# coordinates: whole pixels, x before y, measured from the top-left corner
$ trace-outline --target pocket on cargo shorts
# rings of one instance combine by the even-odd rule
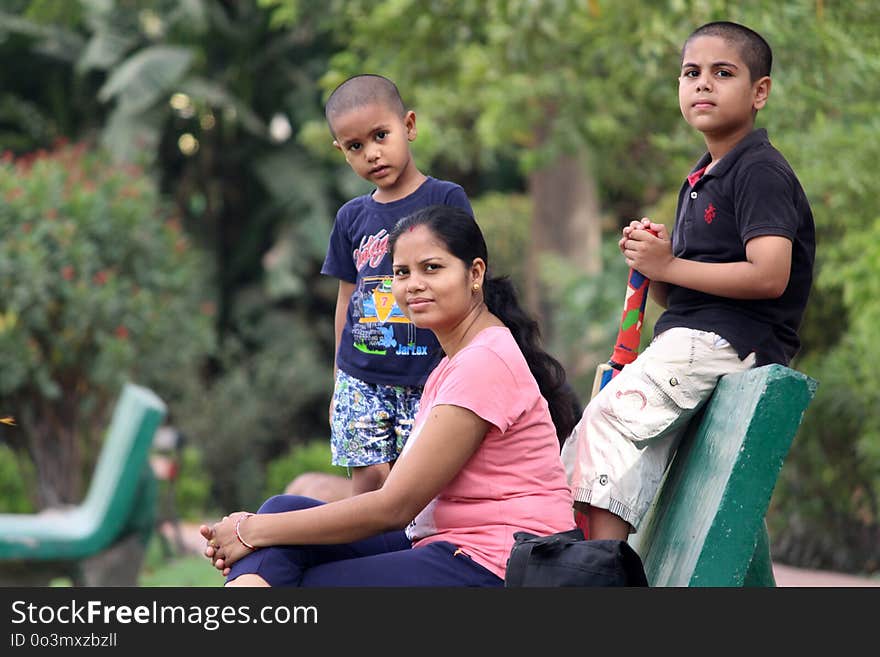
[[[607,386],[609,394],[605,398],[602,411],[607,415],[607,420],[640,449],[646,443],[675,431],[692,418],[702,404],[710,395],[720,375],[750,367],[754,357],[740,361],[735,351],[723,338],[711,332],[674,328],[659,335],[638,359],[627,366]]]
[[[609,415],[608,420],[618,426],[622,434],[635,443],[641,443],[661,436],[681,418],[697,407],[701,400],[700,394],[692,390],[681,376],[670,370],[650,373],[642,372],[638,378],[632,378],[623,385],[613,390],[607,398],[607,407],[602,409]]]

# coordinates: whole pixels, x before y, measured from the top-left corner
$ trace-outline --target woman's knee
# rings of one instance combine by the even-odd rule
[[[224,587],[270,587],[271,585],[264,579],[260,575],[252,573],[245,573],[225,583]]]

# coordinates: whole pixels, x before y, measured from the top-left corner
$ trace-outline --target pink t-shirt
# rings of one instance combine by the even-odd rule
[[[478,449],[452,481],[420,512],[406,530],[415,548],[435,541],[447,541],[457,546],[475,561],[503,578],[508,557],[513,544],[513,533],[522,530],[542,536],[574,528],[571,493],[560,457],[559,444],[547,405],[527,364],[507,327],[490,327],[482,331],[452,359],[443,358],[427,379],[412,433],[404,448],[402,456],[415,443],[431,408],[437,405],[454,405],[468,409],[492,424]]]

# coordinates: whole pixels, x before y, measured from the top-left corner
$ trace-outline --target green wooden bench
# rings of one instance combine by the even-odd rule
[[[148,454],[155,432],[167,413],[164,403],[148,389],[130,383],[125,385],[118,400],[85,498],[79,505],[32,514],[0,514],[0,585],[46,585],[53,577],[68,576],[76,586],[135,586],[144,553],[144,547],[154,527],[157,486],[149,467]]]
[[[817,382],[801,373],[779,365],[770,365],[723,377],[703,411],[691,424],[675,455],[642,528],[630,537],[630,543],[641,556],[650,585],[672,587],[699,586],[733,587],[750,586],[775,586],[765,517],[778,476],[806,409],[815,394]]]

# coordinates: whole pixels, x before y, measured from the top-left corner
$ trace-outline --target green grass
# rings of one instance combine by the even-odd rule
[[[186,555],[166,560],[162,566],[154,568],[144,568],[139,579],[139,587],[223,587],[224,579],[217,570],[212,567],[206,558],[198,555]]]
[[[149,543],[138,581],[139,587],[223,587],[224,579],[203,556],[191,554],[167,554],[158,536],[154,534]],[[50,580],[49,587],[71,587],[72,583],[69,577],[58,577]]]
[[[172,586],[189,587],[222,587],[224,579],[217,570],[213,568],[205,557],[197,554],[181,554],[170,551],[158,534],[154,533],[149,542],[138,582],[139,586],[146,587],[168,587]]]

